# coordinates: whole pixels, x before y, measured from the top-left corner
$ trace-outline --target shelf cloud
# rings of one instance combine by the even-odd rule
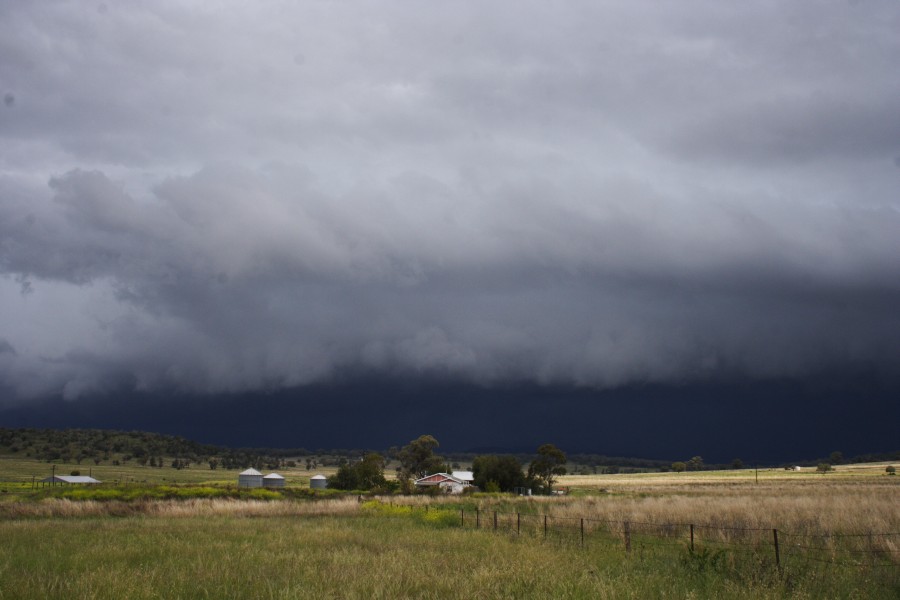
[[[812,6],[767,2],[727,8],[716,2],[685,5],[576,2],[563,9],[539,2],[455,3],[442,5],[311,2],[284,5],[233,3],[215,11],[174,3],[145,6],[52,3],[3,5],[0,18],[0,380],[7,405],[59,394],[68,399],[127,390],[209,394],[277,390],[365,373],[457,380],[487,386],[511,383],[562,384],[606,389],[638,383],[662,384],[794,376],[859,367],[891,374],[900,366],[900,80],[899,9],[891,1]]]

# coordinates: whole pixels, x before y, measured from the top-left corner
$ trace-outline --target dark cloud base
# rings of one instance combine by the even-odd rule
[[[551,441],[569,451],[676,460],[700,454],[708,461],[723,462],[739,457],[749,464],[814,459],[837,449],[848,455],[898,450],[896,424],[900,416],[900,381],[866,373],[824,375],[810,379],[696,384],[681,386],[631,386],[608,391],[531,385],[489,389],[465,384],[432,381],[405,381],[360,377],[344,383],[321,384],[274,393],[207,397],[170,395],[125,395],[68,402],[57,399],[0,411],[0,424],[7,427],[80,427],[148,430],[180,435],[199,441],[233,446],[329,448],[384,448],[402,444],[422,433],[435,434],[446,451],[531,451],[540,443]]]

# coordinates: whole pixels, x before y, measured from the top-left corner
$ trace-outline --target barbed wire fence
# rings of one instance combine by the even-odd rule
[[[520,512],[423,504],[404,506],[411,511],[442,511],[455,515],[456,526],[466,529],[481,530],[517,536],[529,540],[619,551],[624,556],[642,559],[644,555],[681,552],[680,556],[697,557],[735,565],[749,561],[762,568],[782,569],[786,565],[797,566],[826,565],[883,570],[893,577],[900,575],[900,532],[843,533],[826,531],[811,533],[764,527],[731,527],[698,523],[667,522],[663,523],[628,520],[607,520],[590,517],[564,516],[545,513]]]

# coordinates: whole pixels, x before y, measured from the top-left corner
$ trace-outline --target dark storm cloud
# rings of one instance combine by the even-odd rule
[[[856,365],[886,371],[897,368],[900,327],[900,214],[896,198],[900,106],[896,7],[888,3],[807,9],[777,3],[724,10],[719,3],[637,10],[618,4],[576,3],[564,10],[536,4],[418,6],[315,3],[203,12],[176,4],[149,9],[110,5],[103,14],[72,3],[0,8],[0,79],[17,93],[14,109],[0,112],[0,261],[3,340],[16,352],[0,352],[0,375],[19,398],[58,393],[68,397],[119,389],[213,392],[280,389],[338,377],[348,370],[463,379],[474,383],[529,382],[606,388],[635,383],[785,376]]]

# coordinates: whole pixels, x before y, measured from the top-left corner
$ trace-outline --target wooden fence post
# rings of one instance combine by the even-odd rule
[[[773,529],[774,548],[775,552],[776,566],[780,568],[780,555],[779,548],[778,533],[777,529]]]
[[[480,509],[476,507],[475,511],[476,515],[476,529],[480,529]]]
[[[498,526],[498,521],[497,510],[493,511],[493,527],[495,531],[497,530]]]
[[[518,535],[520,532],[520,513],[517,512],[516,514],[517,518],[516,524],[517,524],[516,530]]]
[[[631,549],[630,521],[624,521],[623,527],[625,546],[626,554],[630,555]]]
[[[548,517],[545,513],[543,520],[544,537],[546,538],[547,536],[548,529],[547,525],[547,521]]]
[[[694,550],[694,525],[690,523],[690,550],[693,554]]]
[[[581,518],[580,521],[581,544],[582,548],[584,545],[584,518]]]
[[[464,508],[461,508],[460,511],[461,523],[461,527],[464,527],[465,523],[464,518]]]

